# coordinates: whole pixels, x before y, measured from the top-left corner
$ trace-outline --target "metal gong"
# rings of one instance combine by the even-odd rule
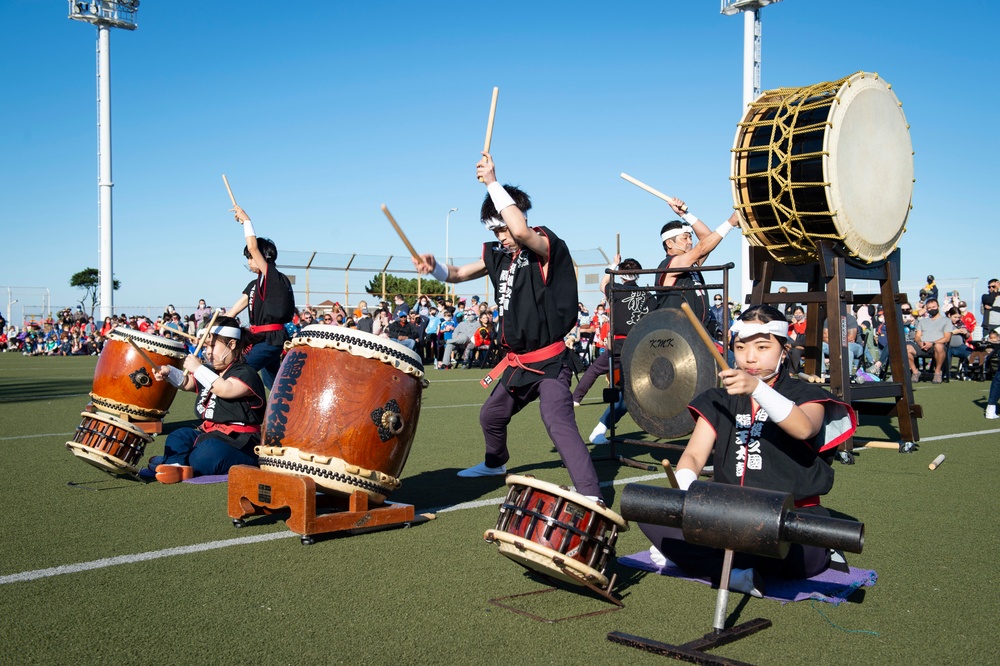
[[[632,418],[643,430],[659,438],[670,439],[690,434],[694,428],[694,421],[686,408],[696,395],[717,386],[717,370],[714,359],[704,345],[691,324],[680,310],[665,309],[653,311],[643,318],[628,334],[621,357],[625,403]]]

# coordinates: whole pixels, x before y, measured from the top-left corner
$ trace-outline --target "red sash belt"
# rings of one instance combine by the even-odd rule
[[[227,435],[231,435],[234,433],[244,434],[242,433],[251,433],[256,434],[260,432],[261,428],[259,425],[222,424],[204,420],[201,426],[201,430],[205,432],[211,432],[216,431],[221,432]]]
[[[795,508],[801,508],[815,506],[820,506],[820,499],[818,495],[807,497],[797,500],[795,500],[794,505]]]
[[[566,346],[564,340],[560,340],[547,346],[537,350],[520,354],[509,352],[497,365],[480,383],[485,388],[489,388],[493,382],[499,378],[508,366],[513,365],[528,372],[543,375],[542,371],[525,366],[526,363],[534,363],[550,359],[558,356],[566,350]]]
[[[265,325],[253,325],[249,326],[251,333],[256,334],[261,333],[278,331],[283,330],[284,326],[281,324],[267,324]]]

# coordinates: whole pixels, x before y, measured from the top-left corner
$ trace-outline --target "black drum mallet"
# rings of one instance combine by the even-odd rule
[[[704,651],[730,643],[771,626],[771,621],[759,618],[725,629],[729,593],[728,589],[734,551],[774,558],[786,557],[791,543],[861,553],[864,542],[864,524],[860,522],[816,515],[795,511],[792,494],[711,482],[695,481],[687,491],[636,484],[628,484],[621,494],[621,516],[630,521],[679,528],[687,542],[724,550],[723,567],[711,632],[698,639],[682,645],[671,645],[619,632],[610,632],[607,637],[610,641],[690,662],[728,664],[742,663],[707,655]]]

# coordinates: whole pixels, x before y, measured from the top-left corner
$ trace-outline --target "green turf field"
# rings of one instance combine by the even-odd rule
[[[325,539],[304,547],[279,519],[260,518],[237,531],[226,514],[227,485],[148,484],[113,478],[79,460],[64,448],[88,399],[95,358],[31,358],[0,354],[0,450],[5,508],[0,546],[0,642],[3,663],[71,663],[620,664],[672,662],[606,641],[608,631],[621,631],[675,644],[693,640],[710,629],[716,592],[699,584],[617,568],[624,610],[549,625],[492,605],[488,600],[547,587],[482,540],[483,531],[494,526],[505,487],[499,479],[458,479],[454,472],[483,459],[477,412],[485,396],[478,371],[429,371],[419,428],[396,500],[439,511],[436,520],[412,528]],[[885,450],[861,450],[853,467],[836,463],[837,484],[823,504],[867,523],[864,554],[847,556],[851,565],[877,570],[879,582],[840,606],[815,602],[781,603],[732,595],[729,624],[761,617],[774,621],[771,628],[713,653],[758,664],[841,663],[945,664],[996,663],[1000,657],[994,632],[1000,613],[1000,573],[992,557],[1000,545],[996,480],[1000,475],[1000,430],[982,416],[988,383],[957,382],[915,387],[916,401],[924,407],[919,451],[905,455]],[[532,407],[512,423],[510,471],[561,484],[570,483]],[[603,610],[609,605],[585,594],[562,590],[512,601],[525,612],[555,618]],[[596,467],[616,511],[624,484],[637,477],[664,486],[662,475],[600,461]],[[588,434],[601,413],[599,384],[577,414],[582,433]],[[193,394],[180,394],[165,422],[168,429],[192,419]],[[648,546],[638,529],[620,535],[618,555],[631,554]],[[636,448],[624,451],[651,462],[663,457],[663,449]],[[889,439],[884,427],[866,425],[860,436]],[[928,471],[928,463],[941,452],[948,458],[937,471]],[[147,448],[147,457],[163,449],[160,438]],[[626,417],[619,432],[636,430]]]

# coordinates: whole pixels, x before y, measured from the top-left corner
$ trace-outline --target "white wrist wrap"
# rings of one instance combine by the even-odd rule
[[[438,280],[442,282],[446,282],[449,275],[448,265],[436,262],[434,269],[431,271],[431,275]]]
[[[761,408],[765,410],[770,420],[779,423],[787,418],[790,414],[796,403],[783,396],[763,382],[758,380],[758,385],[751,394]]]
[[[243,228],[245,237],[256,236],[256,233],[253,226],[251,221],[249,219],[243,222]]]
[[[686,212],[681,215],[681,219],[685,221],[689,225],[693,226],[697,222],[700,220],[690,212]]]
[[[487,190],[494,205],[499,214],[505,208],[516,204],[514,200],[498,181],[494,181],[487,186]]]
[[[725,238],[728,233],[735,228],[727,221],[719,225],[715,230],[722,238]]]
[[[202,365],[193,373],[196,380],[204,386],[209,387],[219,378],[219,375],[205,365]]]
[[[693,482],[697,480],[698,476],[694,471],[685,468],[675,470],[675,476],[678,484],[678,488],[686,491]]]
[[[179,388],[183,383],[185,378],[183,372],[176,367],[170,366],[166,380],[172,385]]]

